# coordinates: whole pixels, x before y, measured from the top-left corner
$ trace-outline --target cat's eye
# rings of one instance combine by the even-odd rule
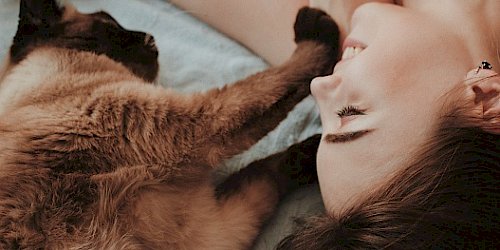
[[[403,6],[403,0],[395,0],[392,2],[396,5]]]
[[[66,40],[83,41],[90,42],[97,42],[98,40],[98,38],[90,36],[74,35],[72,36],[69,35],[65,36],[59,37]]]
[[[94,13],[91,15],[99,17],[100,21],[111,24],[115,26],[120,26],[116,20],[110,15],[107,13],[103,11],[98,12]]]
[[[357,107],[350,105],[348,106],[347,106],[338,111],[337,112],[338,117],[342,118],[343,117],[351,116],[356,115],[364,115],[366,114]]]

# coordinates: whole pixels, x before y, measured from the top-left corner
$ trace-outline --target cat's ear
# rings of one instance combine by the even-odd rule
[[[64,11],[64,7],[60,0],[21,0],[20,6],[19,19],[19,25],[27,25],[40,28],[49,27],[59,22],[62,18]]]
[[[468,83],[468,90],[469,100],[472,102],[473,106],[477,113],[483,121],[483,129],[487,130],[494,133],[500,133],[500,75],[496,72],[492,70],[481,70],[475,74],[475,78],[469,78]]]

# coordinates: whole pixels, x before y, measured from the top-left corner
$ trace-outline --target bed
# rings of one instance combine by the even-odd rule
[[[146,31],[154,35],[160,52],[160,72],[158,83],[169,88],[188,93],[222,86],[269,67],[262,59],[253,54],[242,46],[181,10],[175,7],[166,0],[74,0],[70,1],[82,12],[92,12],[98,10],[105,10],[115,17],[125,28]],[[278,127],[248,151],[225,162],[216,173],[215,177],[219,179],[255,160],[284,149],[288,146],[321,131],[319,123],[319,117],[312,98],[308,97],[300,103]],[[273,218],[266,226],[255,243],[254,249],[273,249],[278,242],[291,231],[297,218],[321,212],[323,207],[319,191],[317,186],[311,186],[297,191],[288,196],[281,204],[279,210]],[[0,57],[4,58],[7,52],[17,26],[17,19],[19,0],[0,0]]]

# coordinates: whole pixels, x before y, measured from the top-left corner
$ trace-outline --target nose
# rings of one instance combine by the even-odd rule
[[[341,78],[336,75],[332,74],[330,75],[321,77],[317,77],[313,79],[310,86],[311,90],[311,94],[316,98],[325,98],[330,92],[335,90],[341,82]]]
[[[145,45],[151,48],[156,48],[156,45],[155,40],[153,36],[147,33],[146,32],[144,39],[144,45]]]
[[[156,51],[156,43],[154,37],[150,34],[144,32],[140,32],[134,31],[135,32],[131,32],[130,41],[132,43],[137,46],[137,45],[141,46],[145,46],[151,49]]]

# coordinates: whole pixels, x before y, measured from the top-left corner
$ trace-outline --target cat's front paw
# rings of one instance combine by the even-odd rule
[[[316,161],[316,157],[318,149],[321,139],[321,133],[316,135],[312,136],[307,139],[288,148],[284,153],[286,156],[285,160],[279,167],[281,172],[286,174],[290,178],[292,186],[300,186],[317,182]]]
[[[318,42],[337,47],[339,44],[339,40],[340,32],[338,27],[334,20],[326,13],[323,11],[318,9],[307,7],[303,7],[298,12],[294,27],[295,33],[295,42],[297,43],[308,40],[316,41]]]

